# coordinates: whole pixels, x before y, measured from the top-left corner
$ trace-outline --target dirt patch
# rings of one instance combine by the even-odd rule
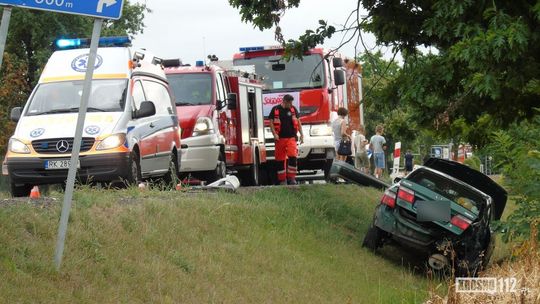
[[[21,198],[12,198],[4,199],[0,200],[0,208],[5,207],[7,207],[19,205],[29,205],[42,208],[47,208],[55,205],[58,203],[58,199],[50,197],[44,197],[36,199],[31,199],[27,197],[23,197]]]

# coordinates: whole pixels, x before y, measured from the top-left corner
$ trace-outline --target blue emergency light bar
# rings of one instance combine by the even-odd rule
[[[82,48],[86,48],[90,47],[90,38],[74,38],[72,39],[58,39],[54,42],[57,49],[69,49]],[[126,36],[116,36],[114,37],[103,37],[99,39],[99,47],[114,47],[131,46],[131,39]]]
[[[270,46],[259,46],[241,47],[239,48],[240,52],[250,52],[254,51],[271,50],[277,50],[282,49],[284,48],[280,45],[274,45]]]
[[[240,47],[240,52],[246,52],[255,51],[259,51],[264,50],[264,47],[262,46],[258,46],[256,47]]]

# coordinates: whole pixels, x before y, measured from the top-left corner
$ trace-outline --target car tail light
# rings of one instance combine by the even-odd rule
[[[451,225],[452,223],[455,227],[456,226],[462,230],[466,230],[470,225],[472,222],[471,220],[464,217],[460,215],[456,215],[451,218]]]
[[[390,207],[390,208],[394,208],[395,206],[395,204],[396,194],[389,190],[386,190],[381,200],[381,203],[386,205]]]
[[[400,187],[398,193],[398,198],[399,198],[403,200],[412,204],[414,201],[415,194],[414,196],[414,191],[411,190],[403,187]]]

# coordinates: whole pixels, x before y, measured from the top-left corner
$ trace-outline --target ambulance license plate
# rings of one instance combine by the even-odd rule
[[[68,159],[64,159],[66,160],[46,160],[45,163],[45,169],[48,170],[52,170],[69,169],[70,165],[70,160]],[[78,168],[80,168],[80,161],[78,161],[77,169]]]

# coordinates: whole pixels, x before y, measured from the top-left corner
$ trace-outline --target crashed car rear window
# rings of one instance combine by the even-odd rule
[[[462,206],[472,212],[478,214],[484,204],[483,203],[483,197],[468,187],[430,171],[426,170],[416,170],[407,177],[408,180],[427,188]]]

